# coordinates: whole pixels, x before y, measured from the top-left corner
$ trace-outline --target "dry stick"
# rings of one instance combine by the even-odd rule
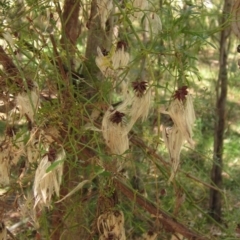
[[[201,236],[197,233],[189,229],[184,225],[178,222],[172,217],[170,216],[164,211],[158,207],[150,201],[142,196],[140,194],[133,190],[128,186],[127,186],[121,178],[117,177],[118,178],[114,178],[114,182],[117,189],[121,191],[127,198],[133,201],[136,201],[136,203],[146,210],[151,214],[155,215],[163,225],[166,230],[168,231],[175,232],[179,233],[185,237],[190,240],[205,240],[209,239],[209,238],[202,236]]]
[[[62,36],[60,41],[63,46],[64,49],[74,55],[75,53],[77,40],[81,32],[81,29],[79,21],[78,22],[79,17],[80,7],[80,3],[79,1],[65,0],[64,4],[64,8],[61,21],[62,21],[62,29],[64,33]],[[60,5],[56,3],[57,11],[59,14],[59,16],[61,16],[61,12]],[[70,42],[70,46],[69,47],[66,45],[68,41]]]

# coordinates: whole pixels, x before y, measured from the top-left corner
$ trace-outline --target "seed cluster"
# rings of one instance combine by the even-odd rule
[[[187,86],[183,86],[181,87],[177,90],[176,90],[174,95],[174,99],[182,100],[183,101],[185,100],[188,93],[188,89],[187,91],[188,87]]]
[[[136,82],[132,82],[132,86],[135,92],[137,97],[142,97],[146,90],[148,86],[148,83],[145,81],[134,81]]]
[[[110,117],[110,121],[114,123],[118,124],[122,122],[123,118],[125,115],[124,113],[117,111]]]

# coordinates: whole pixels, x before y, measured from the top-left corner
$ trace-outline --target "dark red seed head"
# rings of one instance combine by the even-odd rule
[[[125,115],[125,114],[118,111],[117,111],[110,117],[110,121],[114,123],[118,124],[122,122],[123,118]]]
[[[125,51],[127,50],[128,46],[127,42],[122,40],[121,40],[117,42],[117,50],[119,49],[123,49],[121,48],[123,47]]]
[[[174,99],[182,100],[183,102],[186,98],[187,93],[188,95],[188,89],[187,91],[188,87],[187,86],[183,86],[181,87],[177,90],[175,92],[174,97],[173,95]]]
[[[136,82],[132,82],[132,86],[135,92],[137,97],[142,97],[146,90],[148,85],[148,82],[144,81],[134,81]]]

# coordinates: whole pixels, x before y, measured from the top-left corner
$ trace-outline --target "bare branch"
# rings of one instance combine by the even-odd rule
[[[76,43],[81,31],[80,24],[78,17],[79,17],[80,5],[80,1],[70,0],[65,0],[64,5],[63,18],[63,22],[62,26],[63,30],[63,34],[61,39],[61,43],[64,44],[66,44],[66,41],[70,41],[71,44],[70,49],[65,49],[67,50],[70,50],[72,52],[74,51]],[[66,45],[64,47],[66,48]]]

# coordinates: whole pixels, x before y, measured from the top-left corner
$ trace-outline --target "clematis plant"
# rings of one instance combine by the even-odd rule
[[[186,140],[193,148],[194,142],[192,138],[192,130],[194,122],[196,118],[191,95],[189,95],[187,86],[183,86],[176,90],[173,96],[173,99],[167,111],[163,111],[164,114],[168,114],[171,118],[173,122],[173,126],[169,127],[164,125],[162,128],[162,133],[164,142],[169,152],[170,159],[172,168],[171,175],[169,181],[172,181],[175,176],[179,166],[180,162],[180,153],[183,145]]]

